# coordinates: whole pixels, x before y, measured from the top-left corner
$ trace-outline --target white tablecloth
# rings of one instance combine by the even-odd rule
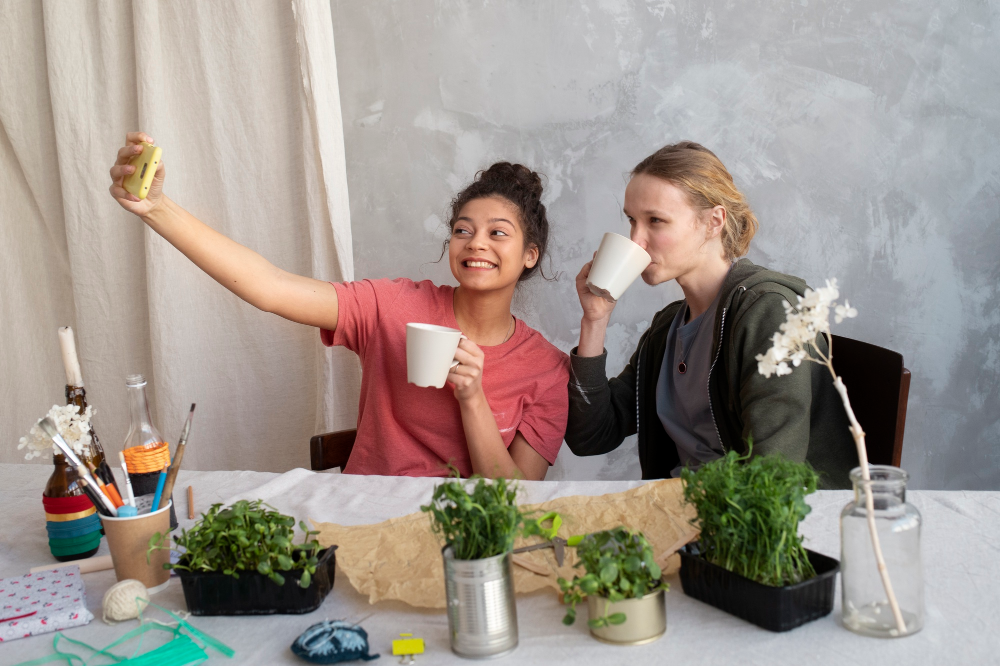
[[[675,576],[667,595],[668,633],[657,642],[639,647],[612,647],[590,638],[583,618],[569,628],[560,623],[564,611],[553,592],[518,597],[520,645],[512,655],[502,660],[508,663],[649,664],[887,664],[1000,663],[1000,574],[1000,492],[912,492],[907,497],[924,515],[926,621],[923,631],[906,639],[886,640],[860,637],[839,626],[839,599],[833,614],[782,635],[768,632],[685,596]],[[367,524],[410,513],[428,500],[436,480],[342,475],[297,469],[283,474],[248,472],[182,472],[175,491],[181,527],[189,527],[184,490],[193,484],[196,509],[203,512],[211,503],[261,498],[289,515],[345,524]],[[369,634],[372,651],[383,654],[379,663],[394,663],[390,641],[404,631],[426,639],[426,651],[417,664],[469,663],[450,653],[445,613],[415,609],[396,601],[371,605],[339,575],[333,590],[320,609],[310,614],[248,617],[191,617],[191,623],[237,650],[232,661],[210,651],[210,663],[267,664],[305,664],[291,653],[289,646],[308,625],[326,618],[359,621]],[[49,466],[1,464],[0,477],[0,578],[26,573],[30,567],[53,562],[48,549],[40,494],[50,470]],[[809,499],[814,510],[802,525],[810,549],[839,557],[838,515],[851,494],[844,491],[820,491]],[[97,619],[87,626],[66,630],[65,635],[101,648],[137,625],[133,622],[110,627],[100,620],[102,595],[115,581],[113,570],[86,574],[87,604]],[[524,482],[524,502],[538,502],[572,494],[595,495],[632,488],[642,482],[598,481],[590,482]],[[0,644],[0,664],[10,664],[51,654],[52,634]],[[174,610],[187,609],[176,577],[167,589],[154,596],[153,602]],[[106,541],[97,555],[107,554]]]

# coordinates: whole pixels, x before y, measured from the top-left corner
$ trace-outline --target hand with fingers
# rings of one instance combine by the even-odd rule
[[[128,164],[131,159],[143,151],[142,142],[155,144],[154,139],[144,132],[129,132],[126,136],[126,145],[118,151],[117,158],[110,170],[112,183],[109,189],[110,193],[124,209],[138,216],[144,216],[153,210],[162,200],[162,190],[165,177],[165,168],[162,158],[158,166],[148,193],[145,198],[141,200],[124,189],[123,184],[124,179],[133,173],[135,167]]]
[[[454,396],[461,403],[475,400],[484,396],[482,385],[482,377],[485,355],[481,348],[463,335],[454,358],[460,363],[452,368],[448,376],[448,381],[455,386]]]
[[[586,321],[596,322],[608,319],[616,304],[592,293],[586,283],[593,265],[593,259],[585,264],[576,278],[576,287]],[[596,251],[593,256],[596,257]]]

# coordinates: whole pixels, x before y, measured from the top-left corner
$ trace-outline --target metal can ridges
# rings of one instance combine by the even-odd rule
[[[450,547],[444,547],[443,552],[449,630],[452,650],[461,657],[480,659],[500,657],[514,650],[518,644],[517,618],[510,553],[477,560],[456,560]]]

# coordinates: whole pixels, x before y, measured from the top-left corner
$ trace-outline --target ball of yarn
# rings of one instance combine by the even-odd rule
[[[132,579],[127,579],[117,583],[107,590],[103,598],[103,618],[106,623],[111,624],[138,618],[141,608],[145,608],[149,601],[148,590],[142,582]]]

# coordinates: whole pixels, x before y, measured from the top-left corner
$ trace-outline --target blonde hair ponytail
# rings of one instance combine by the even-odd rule
[[[647,174],[668,181],[686,192],[693,207],[704,210],[723,205],[727,212],[726,221],[721,234],[721,240],[727,259],[733,260],[746,254],[759,225],[757,219],[743,195],[736,187],[731,175],[716,155],[698,143],[683,141],[672,145],[665,146],[643,160],[633,169],[632,176]]]

